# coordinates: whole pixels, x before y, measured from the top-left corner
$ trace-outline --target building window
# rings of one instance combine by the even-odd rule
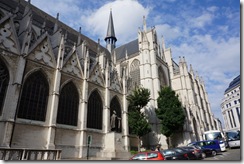
[[[114,97],[111,101],[110,108],[110,119],[111,131],[121,132],[122,126],[122,122],[121,109],[120,104],[117,98],[118,97]],[[116,117],[115,118],[111,117],[115,114]],[[115,120],[112,120],[113,119]]]
[[[237,102],[238,101],[234,100],[234,104],[237,104]]]
[[[240,114],[239,109],[240,108],[236,107],[236,111],[238,116],[239,123],[240,121]]]
[[[234,126],[235,128],[236,126],[236,124],[235,119],[233,114],[233,110],[231,110],[231,114]]]
[[[96,91],[94,91],[90,96],[88,102],[87,120],[87,128],[99,129],[102,130],[103,111],[103,106],[101,98],[98,92]]]
[[[0,116],[2,113],[3,107],[6,94],[9,81],[9,75],[8,70],[4,63],[0,60]]]
[[[57,123],[62,124],[77,126],[78,115],[79,99],[79,95],[75,86],[72,82],[70,82],[64,86],[61,91],[59,100],[57,118]]]
[[[18,112],[18,117],[21,118],[28,119],[32,120],[45,121],[47,104],[48,103],[49,87],[48,83],[45,77],[41,71],[38,71],[29,76],[24,83]]]
[[[230,111],[228,111],[228,117],[230,121],[231,127],[232,129],[233,127],[232,120],[230,115]]]
[[[159,67],[158,69],[158,73],[160,85],[160,89],[161,88],[167,85],[167,79],[164,72],[162,67]]]
[[[138,86],[140,86],[140,67],[139,69],[140,64],[139,60],[134,60],[131,65],[130,68],[130,75],[132,79],[132,87],[133,89]]]

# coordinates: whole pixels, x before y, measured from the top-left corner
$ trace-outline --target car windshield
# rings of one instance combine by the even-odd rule
[[[179,148],[178,148],[173,149],[177,152],[181,153],[185,153],[186,151],[186,150]]]
[[[240,133],[238,132],[226,132],[227,138],[231,140],[240,140]]]

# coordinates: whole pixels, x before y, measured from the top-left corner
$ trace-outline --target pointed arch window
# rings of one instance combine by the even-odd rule
[[[120,104],[117,97],[115,97],[111,100],[110,109],[110,125],[111,131],[121,132],[122,130],[122,120],[121,109]]]
[[[88,102],[87,120],[87,128],[99,129],[102,130],[103,113],[103,106],[101,98],[98,92],[96,91],[94,91],[90,96]]]
[[[24,83],[19,106],[18,113],[18,118],[30,119],[31,120],[45,121],[47,105],[48,101],[49,90],[49,86],[47,81],[45,77],[41,71],[39,71],[32,74],[28,77]]]
[[[132,79],[132,88],[136,88],[135,87],[140,85],[140,67],[139,69],[140,64],[139,60],[135,59],[131,64],[130,69],[130,75]]]
[[[2,113],[3,107],[5,99],[6,94],[9,81],[9,73],[7,68],[4,63],[0,60],[0,116]]]
[[[162,68],[163,67],[159,67],[158,69],[158,73],[160,84],[160,88],[161,88],[167,85],[167,80],[164,72]]]
[[[79,99],[79,95],[76,86],[72,83],[74,82],[69,82],[63,87],[60,93],[58,108],[57,119],[57,123],[62,124],[77,126],[78,115]]]

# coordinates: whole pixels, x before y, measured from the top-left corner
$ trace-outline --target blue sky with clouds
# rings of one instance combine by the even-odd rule
[[[59,13],[59,20],[63,22],[78,31],[79,27],[83,28],[81,33],[96,41],[100,39],[102,45],[105,45],[104,38],[106,34],[110,9],[112,9],[115,32],[117,39],[117,47],[137,38],[137,34],[138,28],[142,28],[143,16],[146,16],[148,27],[156,27],[159,40],[163,37],[167,48],[171,48],[174,60],[178,63],[180,56],[184,56],[188,64],[191,64],[194,70],[203,78],[213,114],[223,122],[220,105],[226,88],[233,79],[240,74],[240,1],[236,0],[50,0],[31,0],[31,3],[54,17]]]

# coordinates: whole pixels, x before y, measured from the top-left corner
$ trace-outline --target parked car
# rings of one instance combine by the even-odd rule
[[[161,152],[159,151],[150,151],[146,152],[139,152],[131,157],[129,160],[165,160],[165,158]]]
[[[224,151],[226,150],[225,143],[223,141],[217,140],[206,140],[204,141],[198,141],[190,143],[186,146],[189,146],[196,145],[204,148],[208,148],[212,149],[212,155],[214,156],[219,152]]]
[[[228,131],[226,132],[227,142],[228,146],[230,149],[236,147],[240,147],[240,131]]]
[[[194,146],[196,147],[200,149],[201,149],[202,153],[202,158],[208,157],[212,156],[212,149],[208,148],[201,147],[199,146]]]
[[[161,153],[165,156],[163,157],[167,160],[189,160],[189,158],[187,152],[179,152],[173,149],[164,149],[166,150],[161,150]]]
[[[198,148],[200,147],[192,146],[181,146],[178,148],[182,148],[188,151],[189,151],[197,157],[197,159],[201,159],[206,157],[202,156],[202,150]]]
[[[238,140],[228,139],[228,145],[230,149],[234,148],[235,147],[240,147],[240,139]]]
[[[196,155],[192,153],[192,151],[191,150],[187,150],[183,148],[179,147],[174,148],[172,149],[180,153],[187,153],[188,157],[190,160],[194,160],[198,159]]]

